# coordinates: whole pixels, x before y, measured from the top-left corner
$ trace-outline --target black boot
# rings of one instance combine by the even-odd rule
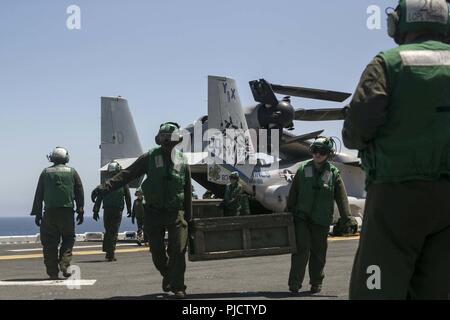
[[[171,287],[168,279],[166,278],[168,277],[163,277],[162,284],[162,290],[165,292],[169,292],[171,291]]]
[[[115,257],[114,253],[110,253],[108,252],[105,257],[106,261],[110,262],[117,261],[117,259]]]
[[[322,285],[312,285],[310,291],[313,294],[320,293],[322,288]]]
[[[301,288],[301,286],[297,287],[291,287],[290,285],[289,290],[292,295],[298,295],[299,291]]]

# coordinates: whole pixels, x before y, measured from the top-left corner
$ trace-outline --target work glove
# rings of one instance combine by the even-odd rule
[[[357,220],[353,217],[349,217],[344,220],[340,219],[339,220],[335,227],[333,234],[337,236],[341,236],[350,235],[356,233],[358,225]]]
[[[99,213],[98,212],[94,212],[93,215],[93,219],[96,221],[100,220],[99,219]]]
[[[78,221],[77,225],[81,225],[83,223],[84,219],[84,215],[79,213],[76,218],[77,223]]]
[[[36,215],[35,218],[35,224],[39,227],[40,227],[42,219],[42,215]]]
[[[83,208],[79,208],[76,210],[77,214],[76,221],[78,222],[77,225],[81,225],[83,223],[84,219],[84,210]]]
[[[347,227],[347,232],[351,234],[353,234],[357,232],[358,230],[358,223],[356,219],[352,216],[348,221],[346,225]]]
[[[99,196],[100,198],[102,191],[101,193],[100,185],[98,186],[93,190],[91,194],[91,199],[93,203],[94,201],[94,204]]]

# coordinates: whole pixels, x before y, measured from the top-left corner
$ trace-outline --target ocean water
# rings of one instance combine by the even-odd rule
[[[33,216],[26,216],[24,217],[0,217],[0,236],[29,235],[34,235],[39,233],[39,228],[35,224]],[[95,232],[103,232],[104,230],[102,217],[97,221],[93,220],[92,216],[86,216],[82,225],[75,225],[76,233]],[[137,231],[137,225],[131,223],[131,218],[127,218],[125,212],[123,215],[122,222],[120,228],[120,232],[131,231]]]

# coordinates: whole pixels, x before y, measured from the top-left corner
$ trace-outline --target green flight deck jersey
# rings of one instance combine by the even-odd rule
[[[345,221],[349,220],[351,216],[344,184],[337,168],[327,161],[320,170],[315,168],[313,160],[308,160],[301,163],[293,180],[288,199],[288,209],[296,216],[322,226],[329,226],[333,223],[334,201],[336,201],[342,219]]]

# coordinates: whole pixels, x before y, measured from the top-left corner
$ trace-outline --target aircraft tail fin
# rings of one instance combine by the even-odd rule
[[[236,86],[235,80],[230,78],[215,76],[208,76],[208,125],[209,129],[214,128],[219,130],[232,129],[240,129],[247,130],[248,128],[247,123]]]
[[[133,158],[139,157],[143,152],[141,144],[139,140],[133,119],[128,105],[128,101],[121,97],[101,97],[101,166],[105,165],[111,161],[116,159]]]
[[[253,141],[249,131],[247,121],[240,100],[236,85],[235,80],[229,78],[217,76],[208,76],[208,130],[216,129],[217,133],[221,135],[223,148],[220,156],[217,154],[219,160],[224,160],[221,164],[208,165],[208,180],[219,184],[228,183],[229,172],[238,171],[242,178],[250,177],[255,165],[249,164],[250,157],[254,156]]]
[[[101,166],[102,167],[101,181],[105,180],[105,172],[103,170],[108,163],[114,160],[119,162],[123,168],[128,166],[133,162],[135,158],[139,157],[143,152],[141,144],[139,140],[135,125],[126,98],[118,97],[101,97],[101,143],[100,147],[101,151]]]

